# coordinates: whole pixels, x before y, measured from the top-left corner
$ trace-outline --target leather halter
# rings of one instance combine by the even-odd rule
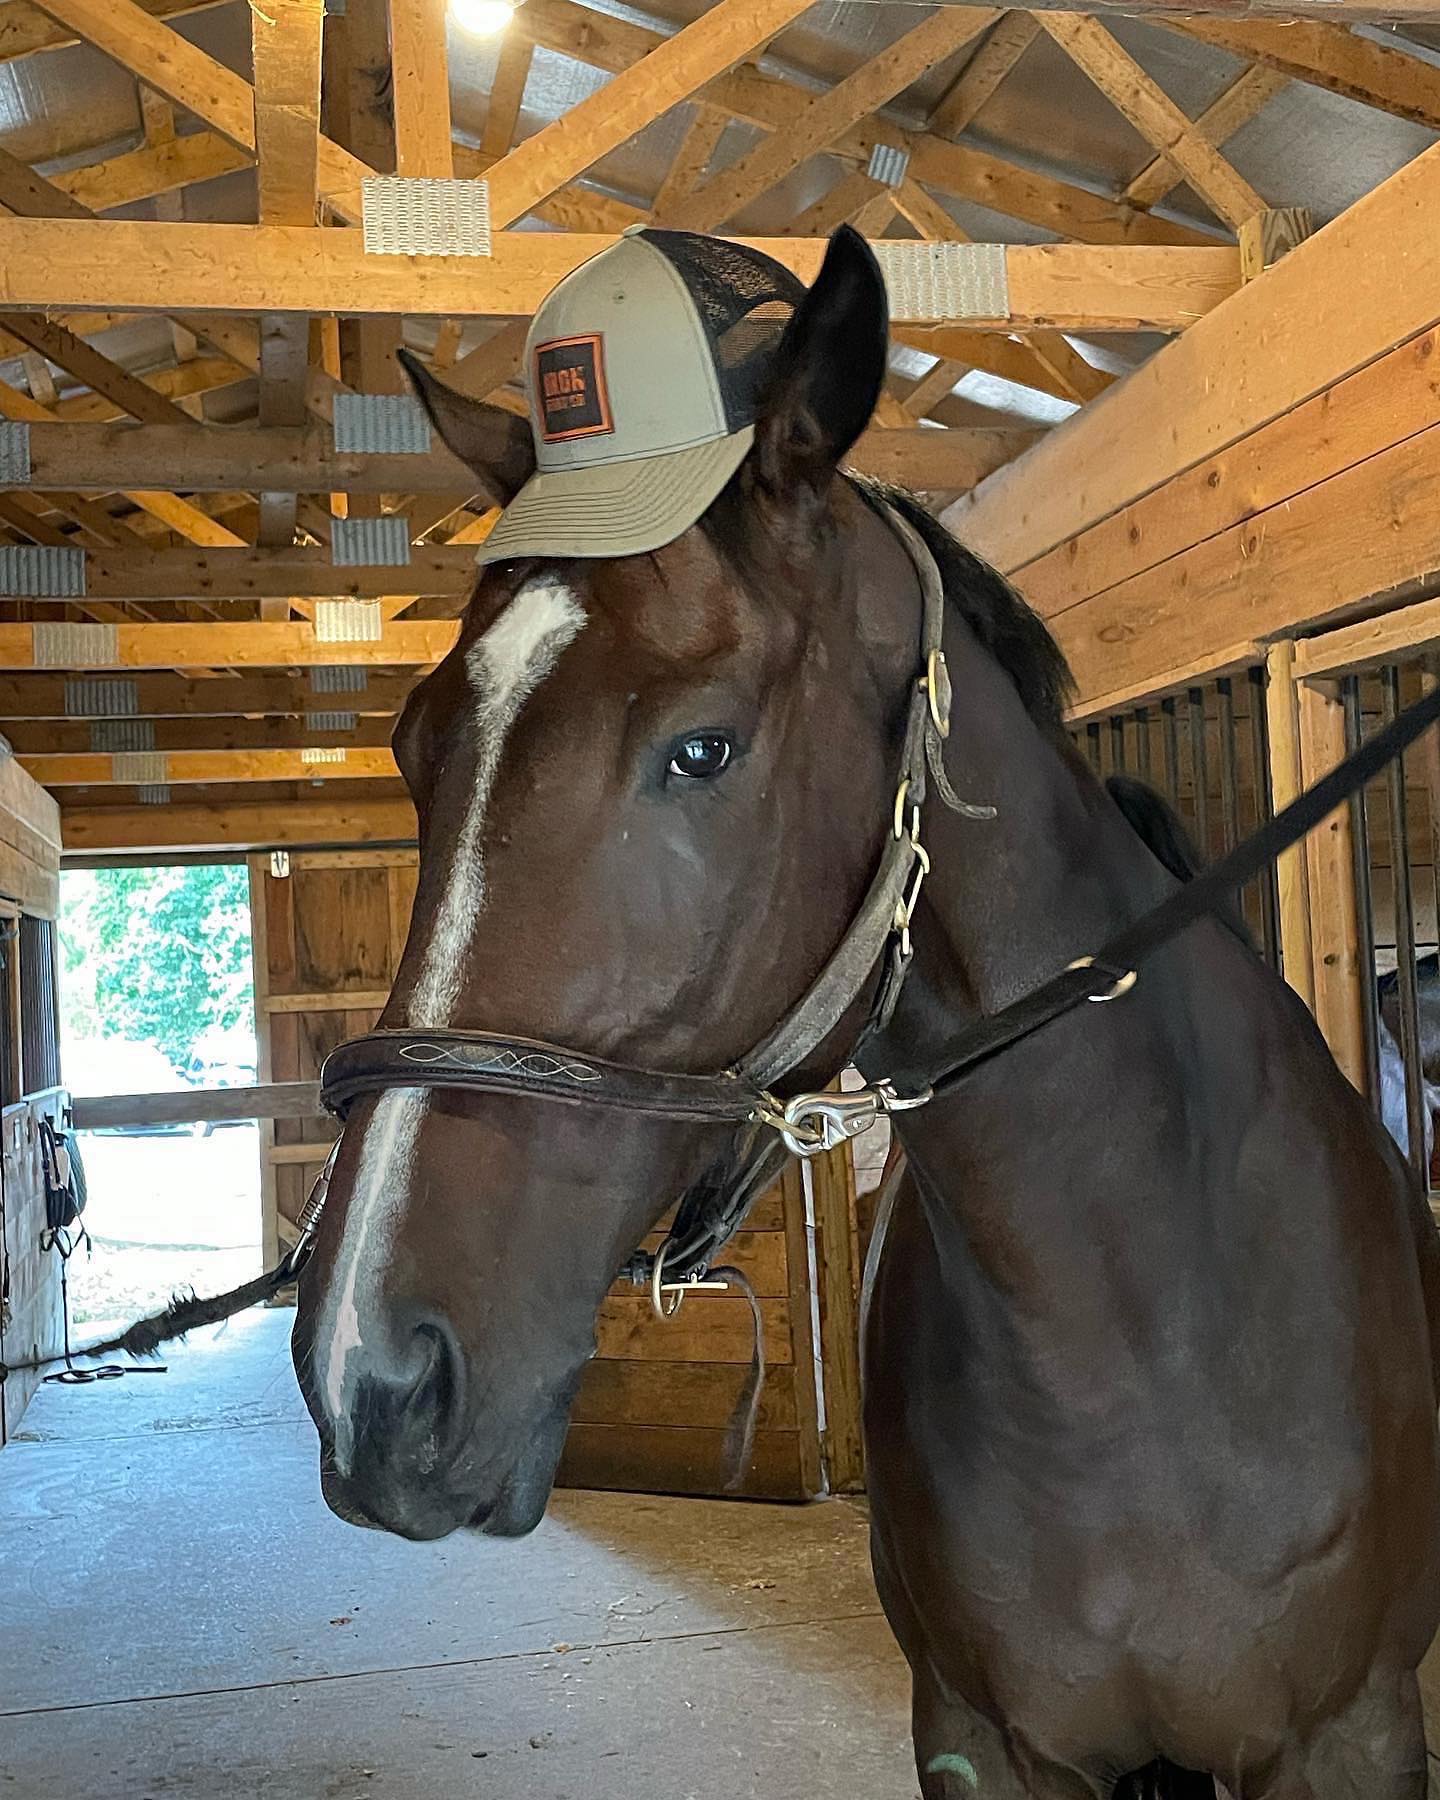
[[[802,1157],[818,1154],[869,1128],[881,1114],[924,1103],[929,1092],[903,1098],[883,1080],[857,1093],[805,1093],[783,1100],[772,1091],[828,1038],[883,964],[858,1046],[889,1022],[913,957],[910,926],[929,859],[920,836],[922,809],[930,780],[947,806],[975,817],[993,817],[993,808],[972,806],[956,797],[944,773],[940,748],[949,731],[951,694],[942,645],[945,599],[940,569],[918,532],[898,511],[879,500],[877,506],[914,563],[923,599],[919,666],[911,686],[899,778],[876,873],[843,938],[801,1000],[735,1066],[710,1074],[680,1074],[610,1061],[566,1046],[478,1030],[377,1030],[336,1047],[321,1069],[322,1103],[343,1121],[357,1098],[397,1087],[517,1094],[552,1102],[604,1107],[651,1117],[749,1127],[742,1144],[725,1157],[714,1184],[703,1182],[686,1197],[662,1256],[667,1274],[678,1280],[698,1274],[737,1227],[749,1201],[778,1166],[781,1148]],[[320,1204],[307,1208],[298,1252],[307,1248],[319,1216]],[[643,1279],[650,1260],[637,1258],[630,1272]]]

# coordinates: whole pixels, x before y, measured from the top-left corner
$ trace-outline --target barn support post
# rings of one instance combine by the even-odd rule
[[[1306,841],[1308,871],[1315,1017],[1340,1068],[1362,1094],[1369,1090],[1359,906],[1355,877],[1355,839],[1353,810],[1348,804],[1334,811]],[[1342,761],[1346,753],[1345,710],[1338,680],[1295,683],[1302,781],[1309,786]]]
[[[1300,747],[1298,691],[1294,670],[1294,644],[1288,639],[1271,646],[1266,657],[1267,680],[1265,694],[1272,807],[1277,813],[1298,797],[1304,785]],[[1294,846],[1278,859],[1276,872],[1279,902],[1279,929],[1283,974],[1313,1013],[1316,1009],[1316,989],[1313,958],[1308,857],[1303,846]]]

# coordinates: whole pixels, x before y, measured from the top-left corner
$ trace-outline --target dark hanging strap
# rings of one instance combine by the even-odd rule
[[[937,1096],[953,1090],[970,1072],[1087,1000],[1110,998],[1155,950],[1230,900],[1234,892],[1299,841],[1408,748],[1440,715],[1439,687],[1414,704],[1218,862],[1174,892],[1144,916],[1109,940],[1102,948],[996,1014],[980,1020],[954,1040],[944,1063],[929,1085]]]

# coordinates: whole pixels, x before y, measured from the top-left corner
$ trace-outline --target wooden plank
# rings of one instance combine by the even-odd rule
[[[369,749],[389,746],[394,720],[386,717],[358,720],[353,729],[319,728],[302,716],[265,719],[227,718],[201,715],[193,719],[164,719],[153,722],[149,732],[155,752],[262,750],[296,751],[306,748],[344,747]],[[18,756],[88,754],[95,750],[95,735],[90,723],[8,722],[3,728]]]
[[[1277,813],[1298,798],[1304,787],[1293,643],[1287,640],[1272,646],[1267,656],[1266,706],[1271,804]],[[1307,852],[1303,845],[1293,846],[1278,859],[1276,866],[1281,951],[1285,978],[1313,1012],[1316,1004]]]
[[[1305,22],[1293,17],[1283,23],[1218,17],[1165,21],[1186,35],[1282,74],[1435,129],[1440,129],[1440,69],[1416,56],[1357,35],[1334,23]],[[1297,14],[1309,9],[1296,7]]]
[[[956,138],[967,128],[1019,62],[1039,31],[1039,22],[1028,12],[1013,10],[1005,13],[936,107],[926,126],[929,133],[946,138]]]
[[[1159,564],[1440,422],[1440,333],[1428,331],[1251,435],[1026,566],[1017,578],[1030,604],[1047,617]]]
[[[14,0],[0,9],[0,61],[10,61],[42,51],[69,46],[77,41],[77,34],[48,17],[36,6],[25,0]],[[213,8],[225,0],[140,0],[141,9],[157,18],[174,18]]]
[[[487,171],[492,222],[497,229],[521,218],[535,206],[671,108],[742,60],[806,11],[810,0],[719,0],[691,24],[656,45],[644,59],[621,71],[610,83],[510,151]]]
[[[1387,662],[1409,659],[1440,646],[1440,599],[1430,599],[1298,642],[1294,646],[1294,666],[1297,679],[1307,680],[1376,668]]]
[[[171,1093],[74,1097],[72,1104],[75,1125],[79,1131],[155,1125],[325,1116],[316,1082],[283,1082],[210,1089],[199,1088]]]
[[[1242,281],[1253,281],[1313,232],[1311,211],[1304,207],[1266,208],[1242,222],[1239,228],[1239,241]]]
[[[753,1349],[753,1327],[749,1303],[742,1296],[702,1294],[687,1297],[679,1314],[664,1322],[655,1319],[648,1294],[609,1295],[597,1314],[596,1331],[599,1356],[646,1361],[749,1363]],[[768,1361],[780,1365],[792,1362],[789,1301],[772,1299],[760,1301]]]
[[[319,115],[323,0],[275,0],[251,12],[252,55],[255,83],[253,107],[257,162],[258,217],[263,224],[306,225],[316,223],[319,188]]]
[[[835,1492],[857,1491],[864,1483],[859,1326],[860,1264],[859,1226],[851,1147],[847,1144],[807,1162],[815,1223],[815,1264],[825,1409],[825,1455],[830,1489]]]
[[[568,1434],[557,1477],[558,1485],[593,1489],[716,1496],[726,1489],[729,1474],[724,1459],[725,1434],[721,1431],[626,1425],[576,1424]],[[806,1486],[799,1465],[797,1437],[793,1432],[758,1431],[750,1469],[736,1491],[740,1496],[753,1499],[793,1500],[813,1497],[814,1490]]]
[[[782,180],[785,176],[903,91],[928,69],[952,55],[987,29],[1000,15],[995,9],[944,5],[845,78],[803,104],[784,130],[777,130],[677,206],[669,222],[683,229],[713,232]]]
[[[1425,152],[1160,352],[1148,362],[945,515],[975,551],[1005,570],[1015,569],[1256,430],[1440,321],[1440,235],[1430,230],[1439,146]],[[1287,355],[1274,355],[1273,321],[1287,319]]]
[[[86,594],[92,599],[196,598],[207,600],[299,596],[345,598],[393,597],[399,591],[412,596],[467,597],[475,584],[473,553],[464,546],[414,545],[408,565],[334,565],[327,549],[308,546],[277,549],[232,546],[149,550],[143,553],[103,550],[86,553]],[[446,620],[431,624],[437,643],[449,644]],[[416,647],[424,641],[409,621],[402,628]],[[337,650],[354,649],[377,651],[379,646],[336,646]],[[385,662],[384,655],[366,654],[361,661]],[[399,663],[415,660],[409,654],[391,659]],[[343,653],[330,660],[348,660]]]
[[[731,121],[722,109],[701,106],[692,109],[693,115],[680,146],[654,197],[651,216],[663,220],[692,193],[703,177],[712,157]]]
[[[1144,680],[1151,671],[1200,660],[1242,637],[1262,640],[1337,621],[1348,611],[1431,576],[1440,565],[1440,517],[1424,501],[1440,478],[1440,430],[1437,425],[1168,561],[1057,615],[1051,625],[1070,659],[1082,694]],[[1356,519],[1370,521],[1371,530],[1356,532]]]
[[[38,1118],[60,1121],[64,1095],[52,1092],[9,1107],[0,1112],[0,1260],[7,1273],[7,1308],[0,1312],[0,1359],[27,1360],[60,1350],[63,1340],[59,1256],[40,1251],[46,1218],[45,1188],[40,1158]],[[16,1432],[25,1408],[41,1380],[40,1371],[16,1371],[0,1387],[0,1446]]]
[[[340,748],[344,751],[339,760],[307,761],[306,750],[180,750],[156,753],[161,782],[170,785],[270,781],[397,779],[399,772],[392,750],[385,748]],[[30,754],[16,758],[29,775],[48,788],[83,786],[134,786],[139,778],[149,782],[156,777],[137,778],[132,760],[123,755],[90,752],[70,754]]]
[[[389,988],[300,993],[271,992],[265,1000],[263,1009],[268,1013],[285,1013],[365,1009],[382,1010],[389,998]]]
[[[194,184],[216,179],[253,165],[254,157],[216,132],[204,131],[177,137],[172,143],[148,145],[97,162],[87,163],[48,177],[49,182],[96,214],[182,190]]]
[[[455,643],[459,628],[455,621],[392,621],[379,642],[324,643],[316,639],[314,626],[308,621],[234,624],[150,623],[115,626],[115,649],[88,656],[74,655],[73,670],[259,667],[308,667],[342,665],[437,663]],[[0,669],[36,668],[33,625],[0,625]]]
[[[14,311],[99,305],[140,312],[305,312],[325,315],[446,317],[456,314],[528,315],[565,275],[616,240],[607,236],[551,232],[500,233],[491,258],[366,256],[360,233],[296,228],[14,218],[0,221],[0,306]],[[1063,245],[1005,246],[1010,304],[990,315],[966,315],[965,325],[979,327],[1184,331],[1237,290],[1239,253],[1227,248]],[[742,239],[810,282],[827,248],[824,239]],[[946,323],[897,303],[896,323]]]
[[[1249,68],[1194,120],[1194,130],[1214,146],[1220,146],[1257,115],[1279,91],[1289,84],[1287,76],[1258,64]],[[1160,204],[1184,179],[1183,173],[1170,157],[1162,153],[1143,166],[1125,187],[1124,197],[1136,206],[1147,208]]]
[[[1316,1019],[1340,1069],[1363,1094],[1368,1086],[1364,1025],[1364,984],[1373,981],[1373,970],[1361,967],[1361,939],[1354,873],[1351,813],[1348,804],[1338,808],[1306,841],[1310,896]],[[1343,711],[1337,684],[1302,684],[1297,689],[1302,775],[1308,787],[1342,760],[1346,750]]]
[[[302,717],[310,710],[333,711],[340,704],[362,716],[392,717],[404,703],[420,672],[413,670],[404,675],[370,673],[364,691],[346,695],[318,694],[303,679],[284,675],[258,675],[217,681],[189,679],[172,675],[137,675],[135,680],[135,713],[94,716],[188,717],[268,715]],[[66,702],[72,678],[57,673],[0,677],[0,721],[34,719],[67,720],[75,717]]]
[[[35,837],[38,854],[48,848],[58,854],[62,839],[60,810],[56,802],[10,758],[0,759],[0,820],[15,821]]]
[[[504,156],[514,140],[534,53],[534,45],[518,29],[506,33],[501,45],[488,99],[480,146],[483,156],[494,160]]]
[[[730,1423],[748,1380],[748,1369],[734,1364],[635,1362],[599,1358],[588,1365],[571,1415],[575,1423],[685,1428],[723,1431]],[[796,1430],[795,1372],[792,1366],[768,1369],[761,1393],[758,1427],[761,1431]]]
[[[1182,171],[1192,187],[1221,219],[1237,229],[1242,221],[1265,209],[1266,202],[1223,157],[1204,132],[1198,129],[1097,19],[1078,13],[1055,12],[1040,15],[1041,26],[1089,77],[1147,142],[1167,157]]]
[[[119,486],[144,481],[151,489],[208,492],[259,482],[268,490],[302,493],[331,492],[460,496],[457,506],[474,490],[474,474],[439,444],[426,455],[388,455],[336,452],[332,432],[321,426],[242,425],[214,426],[188,422],[144,427],[39,422],[30,431],[31,488],[40,493],[63,487],[78,493],[111,493]],[[863,435],[849,459],[861,471],[917,488],[964,487],[1021,452],[1039,435],[1032,430],[962,428],[938,433],[931,430],[873,430]],[[474,581],[473,559],[456,554],[446,572],[468,578],[447,581],[444,592],[465,593]],[[411,578],[403,569],[390,569],[388,586],[405,585]],[[431,546],[413,555],[427,569]],[[328,561],[323,551],[310,553],[310,564]]]
[[[249,83],[138,6],[134,0],[47,0],[41,10],[174,102],[197,116],[238,147],[253,154],[256,148],[255,95]],[[358,224],[361,216],[360,185],[367,166],[329,140],[321,138],[318,148],[320,189],[323,200],[345,221]]]
[[[362,789],[351,784],[352,794],[332,792],[324,799],[252,802],[235,801],[149,806],[66,807],[63,816],[66,852],[74,855],[121,851],[226,851],[301,845],[337,845],[379,843],[414,843],[417,832],[415,812],[407,799],[364,799]]]
[[[446,0],[390,0],[390,29],[393,76],[393,103],[397,174],[413,178],[450,179],[454,173],[451,145],[450,87],[446,41]]]

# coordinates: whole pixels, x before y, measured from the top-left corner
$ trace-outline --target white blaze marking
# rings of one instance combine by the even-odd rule
[[[467,947],[485,898],[483,835],[485,814],[507,736],[524,703],[585,624],[585,613],[568,586],[539,576],[524,585],[504,612],[467,654],[477,746],[473,786],[410,1007],[411,1027],[443,1029],[450,1023],[459,994]],[[348,1456],[350,1364],[362,1344],[366,1316],[377,1308],[377,1272],[384,1267],[412,1183],[415,1146],[429,1099],[426,1089],[404,1088],[382,1092],[364,1132],[359,1169],[347,1209],[337,1262],[317,1334],[316,1373],[337,1438],[336,1449],[343,1465]]]

